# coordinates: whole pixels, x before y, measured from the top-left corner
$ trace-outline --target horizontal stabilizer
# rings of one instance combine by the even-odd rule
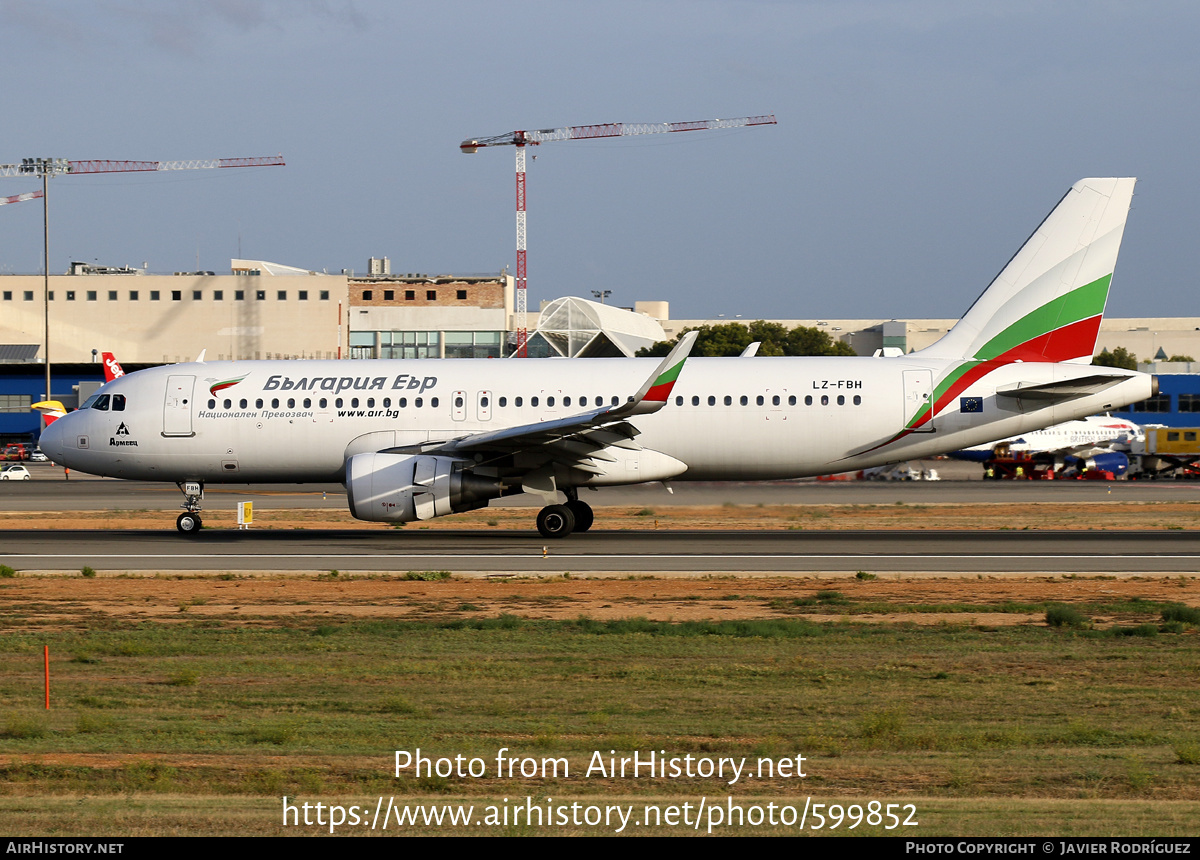
[[[1119,376],[1097,374],[1088,376],[1025,387],[996,390],[998,396],[1044,401],[1062,401],[1092,395],[1127,380],[1129,376]]]

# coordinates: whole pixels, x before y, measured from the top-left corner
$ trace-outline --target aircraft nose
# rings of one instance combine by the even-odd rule
[[[65,430],[64,426],[66,415],[48,425],[42,432],[39,441],[39,446],[44,454],[53,462],[60,463],[62,459]]]

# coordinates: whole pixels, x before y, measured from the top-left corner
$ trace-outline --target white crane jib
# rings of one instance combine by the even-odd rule
[[[461,152],[471,154],[481,148],[510,145],[516,147],[516,225],[517,247],[515,311],[517,327],[516,357],[526,357],[527,275],[525,164],[525,146],[560,141],[720,129],[728,129],[777,124],[774,114],[730,119],[718,119],[681,122],[646,123],[610,123],[535,130],[519,130],[492,137],[464,140],[460,145]]]

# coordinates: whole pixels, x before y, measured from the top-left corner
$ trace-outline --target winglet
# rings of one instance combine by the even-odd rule
[[[610,410],[609,415],[619,417],[656,412],[666,404],[685,362],[688,357],[698,335],[698,331],[692,331],[683,335],[676,345],[636,393],[633,400]]]

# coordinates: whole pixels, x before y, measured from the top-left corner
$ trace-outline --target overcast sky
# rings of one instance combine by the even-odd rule
[[[459,153],[460,140],[526,129],[598,123],[676,121],[775,113],[778,126],[545,145],[530,150],[528,189],[529,303],[609,288],[614,303],[668,299],[675,318],[958,317],[1073,182],[1085,176],[1132,175],[1140,179],[1107,312],[1116,316],[1200,315],[1194,255],[1200,218],[1196,93],[1200,92],[1200,5],[1193,2],[885,0],[634,2],[393,2],[321,0],[0,0],[1,163],[32,156],[160,160],[284,154],[287,168],[64,177],[51,182],[51,272],[65,271],[70,260],[224,273],[238,254],[316,270],[364,272],[368,256],[390,256],[393,272],[476,273],[515,269],[513,148]],[[0,208],[0,273],[41,270],[41,204],[28,202]],[[36,189],[36,179],[2,179],[0,196]]]

